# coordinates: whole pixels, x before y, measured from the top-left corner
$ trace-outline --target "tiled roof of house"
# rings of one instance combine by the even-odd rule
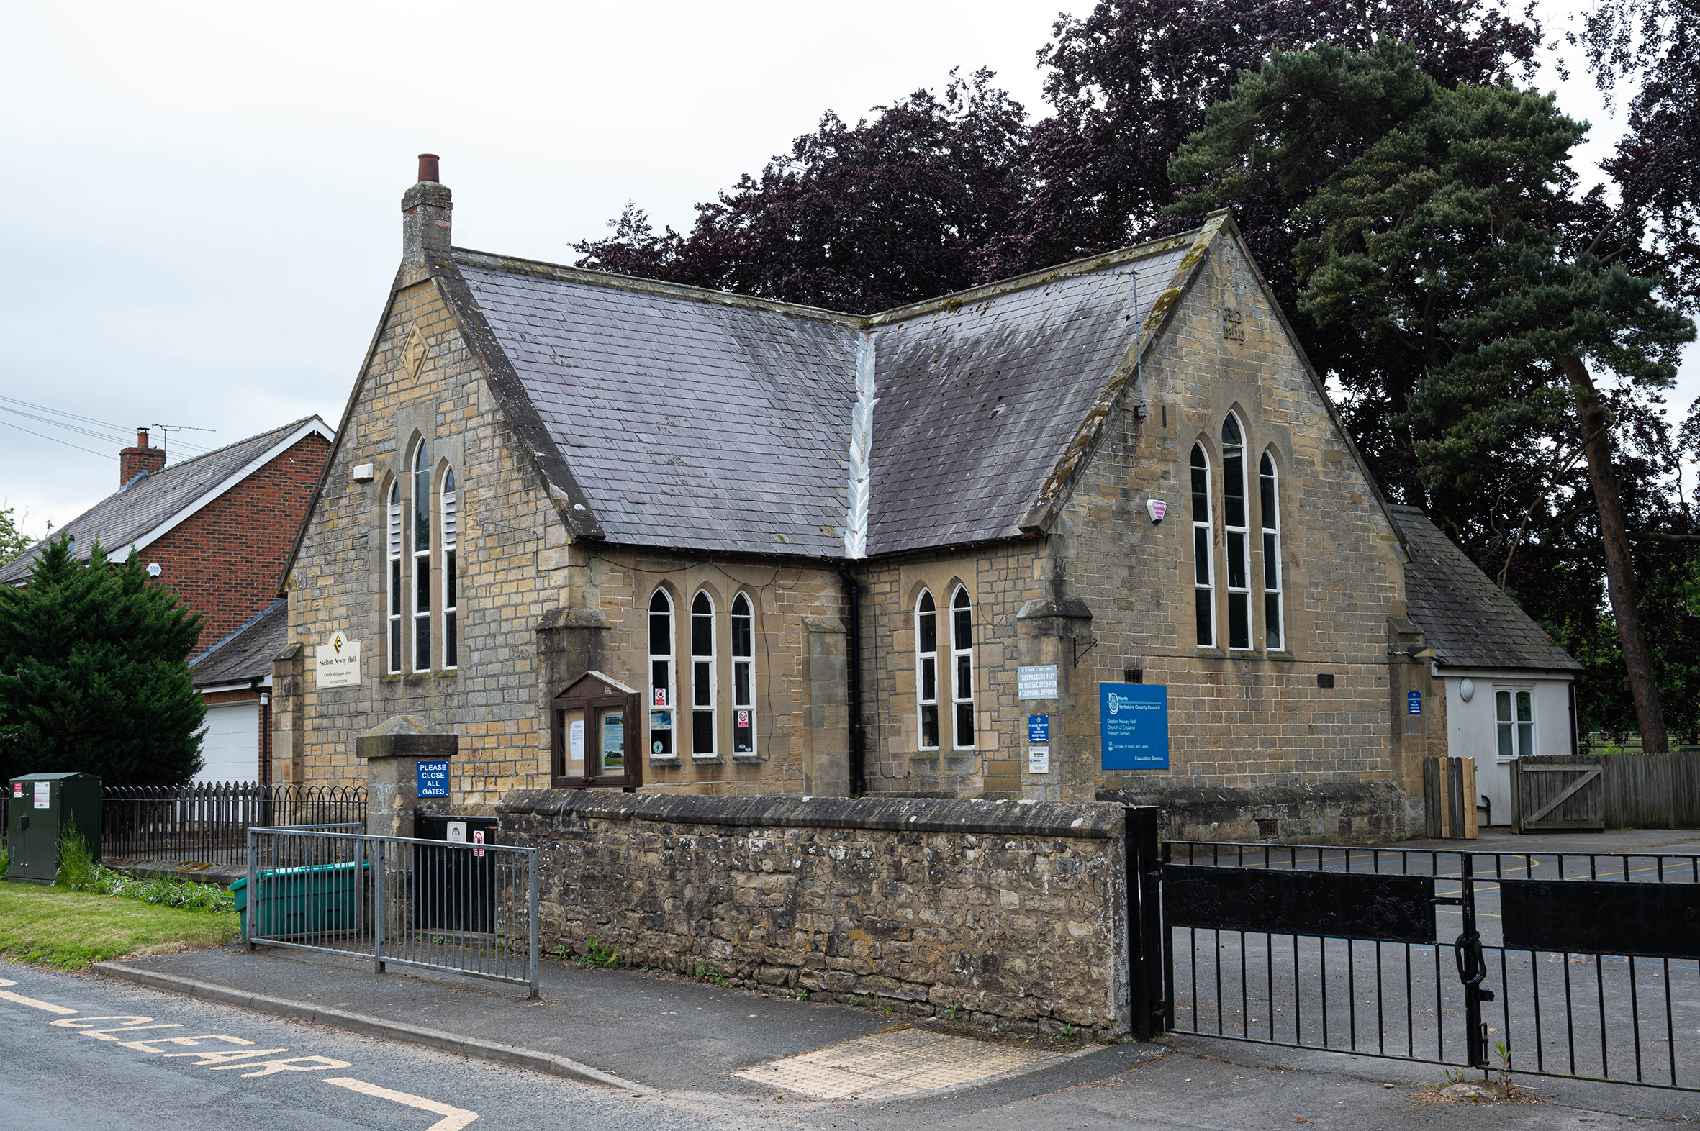
[[[97,541],[104,551],[122,550],[196,504],[210,492],[281,441],[319,418],[307,417],[177,463],[169,463],[159,471],[139,477],[52,533],[52,539],[71,537],[75,556],[86,561]],[[43,541],[0,569],[0,584],[27,579],[37,556],[45,548]]]
[[[270,677],[273,660],[287,644],[287,598],[279,597],[189,663],[194,686],[206,687],[245,682]]]
[[[1553,671],[1579,669],[1581,665],[1550,639],[1548,635],[1417,507],[1393,506],[1389,510],[1407,545],[1409,560],[1405,570],[1409,616],[1423,631],[1427,644],[1434,649],[1436,662],[1445,667]]]
[[[1159,297],[1198,259],[1191,234],[865,318],[455,249],[452,262],[483,321],[536,415],[607,540],[617,543],[765,554],[843,557],[858,352],[872,348],[875,387],[868,553],[874,555],[1019,536],[1096,402],[1124,366]]]

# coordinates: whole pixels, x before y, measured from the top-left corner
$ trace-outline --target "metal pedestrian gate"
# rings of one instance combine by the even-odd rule
[[[1163,1031],[1378,1057],[1700,1091],[1700,857],[1684,854],[1498,853],[1198,842],[1155,843],[1155,811],[1129,810],[1129,909],[1133,1028],[1140,1037]]]

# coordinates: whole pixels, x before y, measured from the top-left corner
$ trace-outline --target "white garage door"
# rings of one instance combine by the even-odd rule
[[[201,749],[203,768],[195,777],[196,782],[258,781],[258,732],[259,706],[257,702],[243,702],[208,707]]]

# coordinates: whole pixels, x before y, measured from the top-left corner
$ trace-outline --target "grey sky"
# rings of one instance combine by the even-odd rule
[[[24,0],[7,8],[8,63],[0,73],[0,257],[0,395],[94,418],[126,430],[162,422],[213,429],[173,435],[174,460],[316,411],[335,427],[399,255],[399,201],[420,150],[438,151],[456,200],[456,243],[542,259],[570,260],[569,242],[599,232],[630,197],[660,222],[688,225],[692,206],[785,146],[830,107],[850,119],[919,85],[938,85],[952,66],[990,65],[1030,111],[1043,110],[1034,58],[1057,8],[1085,11],[1091,2],[989,3],[985,0],[865,0],[853,5],[576,0],[572,4],[304,1],[283,7],[200,3]],[[117,486],[116,443],[0,412],[0,505],[15,506],[31,535],[72,517]],[[1601,144],[1612,132],[1589,86],[1577,79],[1560,90],[1567,111],[1594,120]],[[1700,351],[1691,350],[1674,403],[1684,408],[1700,391]],[[18,431],[21,425],[103,454],[90,454]],[[1549,21],[1566,8],[1549,0]]]

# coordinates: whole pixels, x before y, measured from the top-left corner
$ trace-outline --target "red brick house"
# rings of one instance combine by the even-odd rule
[[[147,429],[138,429],[136,446],[120,451],[119,489],[54,533],[54,539],[69,537],[78,556],[86,559],[97,544],[108,559],[122,562],[133,550],[151,574],[203,618],[191,666],[209,707],[200,780],[267,780],[266,757],[272,650],[265,651],[279,577],[331,451],[332,431],[314,415],[168,466],[165,450],[150,446]],[[0,584],[22,584],[28,579],[39,545],[0,569]]]

